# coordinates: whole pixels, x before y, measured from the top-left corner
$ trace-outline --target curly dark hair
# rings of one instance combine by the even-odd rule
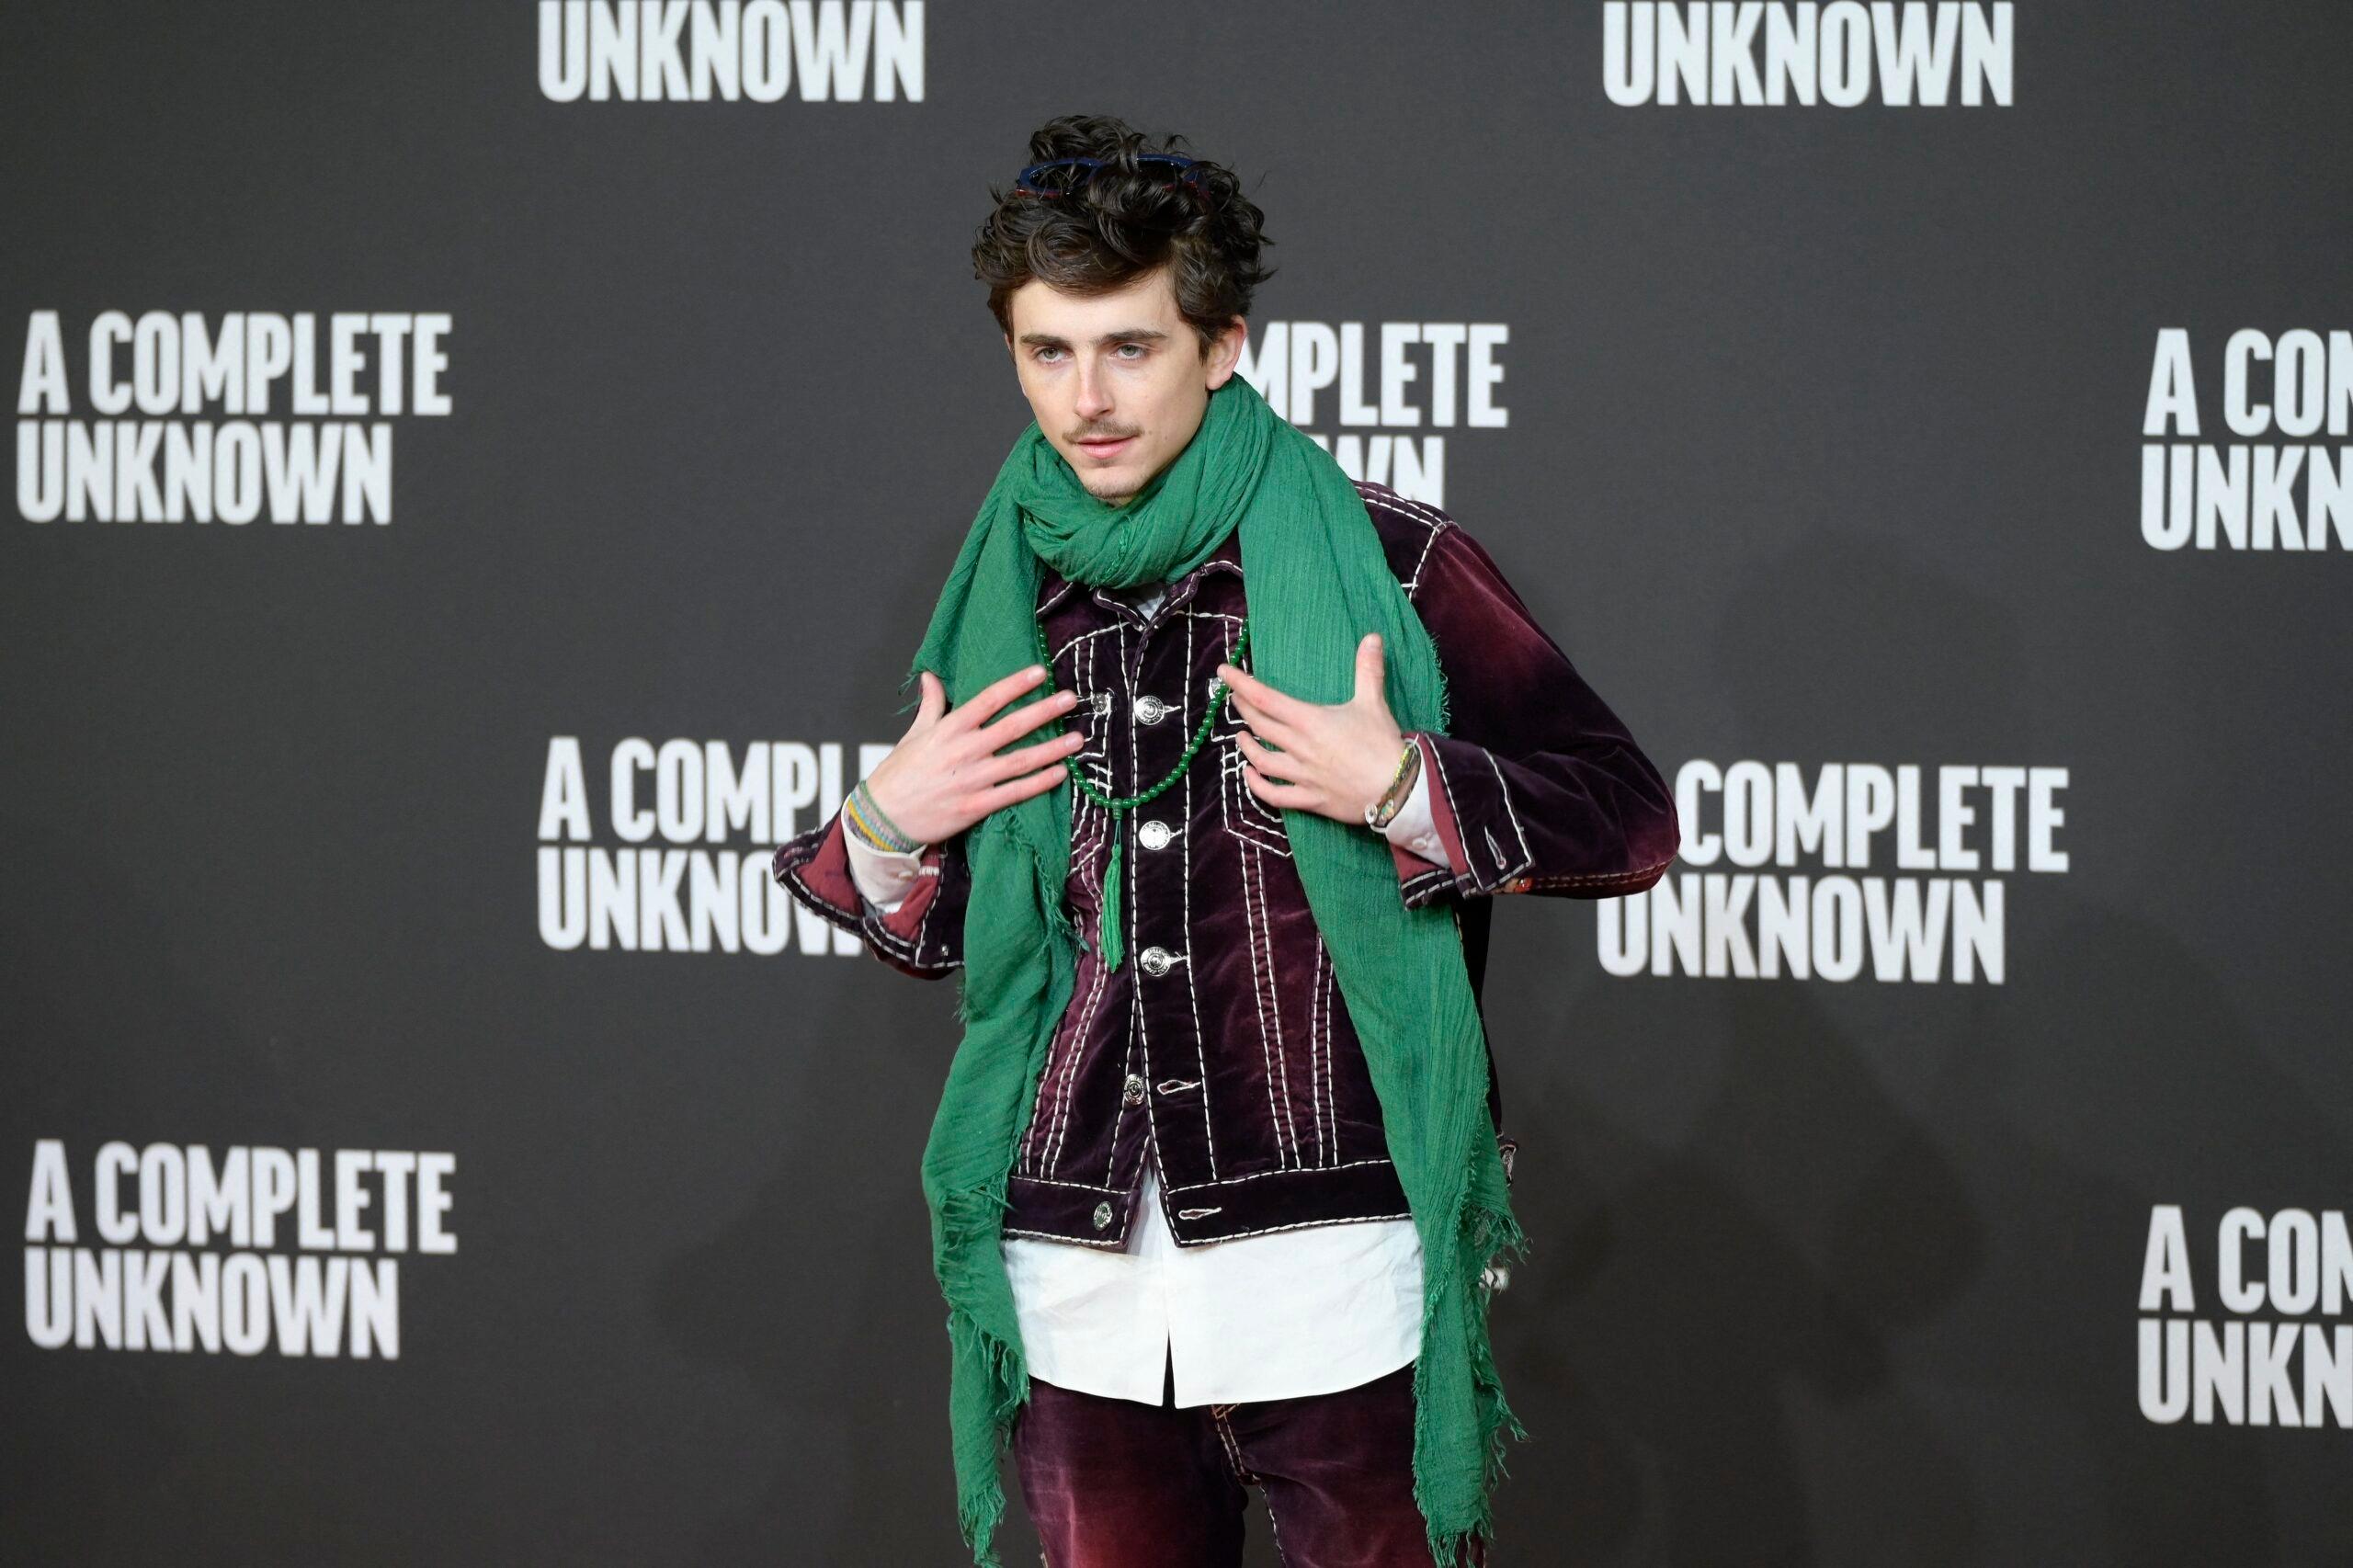
[[[1034,278],[1074,295],[1108,293],[1162,266],[1170,265],[1178,311],[1196,332],[1204,353],[1235,316],[1247,316],[1254,289],[1274,272],[1259,264],[1260,249],[1275,243],[1263,236],[1261,210],[1243,195],[1236,176],[1222,165],[1202,161],[1183,183],[1170,183],[1158,171],[1140,171],[1135,157],[1146,152],[1181,153],[1187,139],[1170,134],[1157,147],[1118,118],[1071,114],[1046,122],[1029,139],[1030,163],[1071,156],[1103,158],[1110,166],[1097,169],[1068,195],[1040,198],[991,186],[994,209],[979,228],[972,249],[975,277],[988,286],[988,305],[1006,335],[1011,336],[1010,295]]]

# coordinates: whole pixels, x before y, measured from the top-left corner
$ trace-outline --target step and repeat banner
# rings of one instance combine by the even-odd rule
[[[17,370],[5,558],[5,1205],[20,1219],[0,1561],[50,1564],[956,1563],[946,1351],[916,1164],[957,1034],[954,985],[910,980],[790,903],[765,873],[776,844],[822,820],[905,727],[896,687],[957,543],[1027,408],[970,265],[972,233],[1049,117],[1108,112],[1239,169],[1276,242],[1244,373],[1347,470],[1448,511],[1480,540],[1677,789],[1680,860],[1640,897],[1499,899],[1484,993],[1532,1253],[1494,1307],[1498,1358],[1529,1430],[1499,1494],[1499,1560],[1517,1564],[2297,1564],[2353,1554],[2353,1050],[2348,1050],[2353,517],[2353,13],[2334,3],[1658,3],[1044,7],[955,0],[414,0],[210,5],[18,1],[0,8],[0,330]],[[1017,1499],[1001,1546],[1036,1560]]]

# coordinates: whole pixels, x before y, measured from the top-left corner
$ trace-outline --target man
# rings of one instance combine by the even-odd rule
[[[1618,896],[1651,886],[1675,855],[1680,830],[1665,782],[1468,534],[1441,511],[1345,475],[1236,376],[1264,235],[1233,174],[1101,117],[1063,117],[1032,138],[1032,162],[980,229],[974,262],[1035,417],[981,506],[915,661],[919,710],[900,742],[829,822],[781,846],[773,870],[791,892],[910,975],[962,974],[965,1026],[924,1162],[938,1275],[949,1301],[960,1520],[979,1562],[991,1564],[1003,1441],[1052,1568],[1195,1568],[1240,1562],[1246,1487],[1260,1486],[1282,1555],[1292,1565],[1484,1562],[1493,1480],[1512,1418],[1486,1346],[1485,1304],[1515,1247],[1500,1091],[1478,1010],[1491,895]]]

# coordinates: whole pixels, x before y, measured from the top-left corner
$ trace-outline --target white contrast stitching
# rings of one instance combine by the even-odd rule
[[[1451,519],[1421,504],[1392,493],[1384,496],[1366,496],[1368,502],[1412,520],[1425,523],[1428,529],[1422,550],[1412,574],[1403,584],[1409,599],[1418,590],[1421,575],[1437,538],[1446,528],[1455,526]]]
[[[1524,869],[1532,860],[1532,855],[1509,795],[1507,782],[1501,771],[1499,764],[1492,749],[1483,748],[1498,782],[1499,791],[1508,818],[1515,829],[1522,854],[1522,860],[1513,870]]]
[[[1671,855],[1646,867],[1620,872],[1558,875],[1528,879],[1528,887],[1573,886],[1594,885],[1609,882],[1639,881],[1654,875],[1672,864],[1675,857]]]
[[[1451,790],[1450,780],[1437,748],[1432,745],[1429,759],[1437,773],[1447,799],[1449,819],[1454,823],[1458,840],[1462,836],[1462,817]],[[1466,883],[1474,888],[1479,884],[1475,866],[1467,866],[1457,881],[1459,884]],[[1469,858],[1469,846],[1465,842],[1464,850],[1467,862]]]
[[[917,960],[921,960],[924,945],[932,915],[938,907],[940,884],[937,879],[937,867],[935,866],[927,901],[924,907],[922,917],[917,924],[915,943]]]
[[[1037,1184],[1070,1187],[1102,1196],[1123,1196],[1126,1189],[1114,1186],[1101,1186],[1097,1184],[1057,1179],[1051,1177],[1017,1174],[1008,1179]]]
[[[1311,965],[1309,1037],[1310,1105],[1318,1143],[1318,1168],[1328,1163],[1324,1117],[1323,1082],[1319,1046],[1325,1035],[1321,1024],[1323,994],[1321,979],[1324,947],[1319,935]]]
[[[835,903],[811,887],[801,872],[813,854],[780,871],[779,878],[789,889],[803,896],[807,903],[821,913],[830,913],[840,917],[835,923],[854,931],[862,927],[863,911],[852,911]]]
[[[1251,969],[1261,1028],[1262,1058],[1265,1067],[1270,1121],[1274,1131],[1279,1161],[1282,1158],[1283,1114],[1276,1100],[1274,1051],[1279,1049],[1279,1012],[1269,1026],[1267,987],[1260,983],[1260,960],[1263,949],[1270,969],[1273,937],[1270,922],[1264,927],[1266,937],[1261,942],[1259,922],[1264,913],[1262,898],[1255,891],[1251,870],[1259,849],[1246,844],[1242,847],[1244,898],[1249,924]],[[1294,1131],[1292,1165],[1296,1165],[1296,1142]],[[1262,866],[1258,874],[1262,881],[1265,874]],[[1279,1010],[1279,994],[1273,1006]]]
[[[1207,1077],[1202,1029],[1194,968],[1188,963],[1185,973],[1195,1035],[1197,1067],[1203,1076],[1195,1082],[1204,1086],[1201,1107],[1205,1147],[1211,1177],[1216,1179],[1217,1168],[1210,1096],[1205,1086]],[[1191,918],[1190,828],[1195,813],[1193,768],[1188,767],[1184,781],[1184,814],[1186,825],[1182,833],[1182,920],[1188,934],[1194,929]],[[1184,733],[1190,733],[1189,705],[1194,653],[1193,612],[1186,611],[1185,678],[1179,708],[1179,720]]]
[[[1119,676],[1128,699],[1126,730],[1130,744],[1131,784],[1142,778],[1134,714],[1137,699],[1136,680],[1149,632],[1139,629],[1135,659],[1129,657],[1124,626],[1119,642]],[[1139,1052],[1149,1068],[1150,1051],[1144,1008],[1138,987],[1131,977],[1125,986],[1131,1027],[1127,1048],[1120,1062],[1123,1082]],[[1136,905],[1134,857],[1122,854],[1120,900],[1123,945],[1131,949],[1140,932]],[[1124,1118],[1124,1096],[1112,1114],[1106,1182],[1116,1173],[1118,1142]],[[1127,833],[1124,817],[1108,812],[1107,835]],[[1148,1096],[1145,1103],[1148,1138],[1156,1141],[1157,1131]]]
[[[1244,1461],[1236,1440],[1227,1422],[1225,1413],[1231,1410],[1232,1403],[1211,1405],[1211,1419],[1218,1431],[1237,1481],[1245,1485],[1252,1483],[1256,1478]]]
[[[1095,971],[1075,1028],[1070,1033],[1068,1046],[1055,1086],[1057,1098],[1051,1127],[1039,1151],[1046,1171],[1058,1170],[1077,1064],[1086,1049],[1108,971],[1097,955],[1086,955]]]
[[[1095,970],[1055,1086],[1056,1098],[1050,1129],[1040,1151],[1042,1160],[1031,1162],[1033,1169],[1040,1163],[1047,1171],[1056,1171],[1067,1139],[1078,1065],[1087,1045],[1109,972],[1097,955],[1086,956]],[[1108,833],[1109,815],[1079,795],[1076,805],[1086,809],[1089,829],[1085,858],[1079,860],[1081,888],[1086,887],[1095,847]],[[1104,688],[1097,676],[1097,647],[1091,646],[1072,665],[1073,688],[1084,695]],[[1107,744],[1103,753],[1103,787],[1110,784]],[[1095,892],[1100,905],[1101,885],[1099,873],[1095,874]],[[1040,1094],[1047,1075],[1051,1075],[1050,1063],[1047,1074],[1041,1074]]]
[[[1324,1081],[1327,1115],[1323,1123],[1330,1129],[1329,1147],[1320,1144],[1321,1164],[1328,1168],[1338,1156],[1339,1126],[1336,1116],[1336,1076],[1335,1042],[1339,999],[1336,989],[1336,961],[1324,966],[1315,984],[1324,1017],[1322,1030],[1324,1058]],[[1319,964],[1329,956],[1319,939]]]
[[[1393,1214],[1344,1217],[1301,1221],[1255,1229],[1224,1233],[1219,1235],[1188,1242],[1181,1238],[1175,1238],[1177,1245],[1189,1247],[1207,1245],[1248,1236],[1333,1224],[1367,1222],[1393,1220],[1409,1220],[1414,1217],[1409,1210]]]
[[[1123,631],[1122,624],[1115,623],[1073,636],[1059,648],[1052,651],[1051,656],[1053,661],[1058,662],[1080,642],[1088,642],[1112,632]]]
[[[1224,1179],[1218,1182],[1207,1182],[1167,1188],[1172,1194],[1211,1187],[1227,1186],[1270,1176],[1300,1174],[1305,1167],[1291,1166],[1276,1168]],[[1392,1161],[1385,1157],[1370,1157],[1363,1159],[1340,1163],[1327,1169],[1353,1168],[1369,1165],[1390,1165]]]
[[[1406,496],[1392,486],[1382,486],[1380,495],[1368,497],[1369,502],[1381,506],[1386,509],[1430,523],[1434,528],[1450,525],[1454,520],[1429,504]]]
[[[1100,1239],[1063,1235],[1059,1233],[1040,1231],[1007,1225],[1001,1228],[1003,1234],[1035,1237],[1107,1251],[1124,1251],[1126,1247],[1126,1235]]]

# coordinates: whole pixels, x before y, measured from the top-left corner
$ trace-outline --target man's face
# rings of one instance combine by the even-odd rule
[[[1164,266],[1113,292],[1086,297],[1061,292],[1035,278],[1010,295],[1008,344],[1022,388],[1042,433],[1091,494],[1108,504],[1122,506],[1185,449],[1201,424],[1209,396],[1233,373],[1247,331],[1237,316],[1204,356],[1193,327],[1179,313],[1169,270]]]

